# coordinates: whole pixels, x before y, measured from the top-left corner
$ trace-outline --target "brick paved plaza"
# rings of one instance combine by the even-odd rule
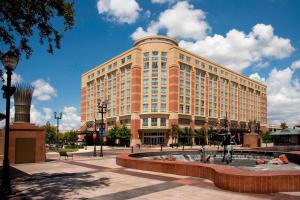
[[[300,192],[281,193],[271,194],[250,194],[229,192],[215,187],[211,181],[204,179],[144,171],[128,169],[116,165],[115,158],[116,154],[121,153],[128,153],[131,149],[117,149],[105,148],[103,158],[97,157],[92,157],[92,152],[88,150],[74,154],[74,159],[65,160],[63,157],[60,161],[59,156],[55,153],[47,154],[47,162],[43,163],[27,164],[21,164],[12,166],[19,172],[14,174],[18,178],[14,178],[12,182],[14,187],[15,195],[10,199],[108,199],[115,200],[134,199],[144,200],[149,199],[211,199],[228,199],[232,200],[237,199],[241,200],[248,199],[300,199]],[[159,151],[159,148],[135,150],[136,151]]]

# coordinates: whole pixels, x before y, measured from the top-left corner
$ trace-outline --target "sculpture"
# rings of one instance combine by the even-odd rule
[[[226,164],[230,164],[228,163],[233,161],[232,160],[233,149],[231,144],[234,143],[234,136],[231,136],[230,129],[230,127],[227,116],[227,111],[226,114],[225,119],[225,123],[224,125],[226,129],[227,127],[227,133],[225,133],[223,138],[222,145],[223,147],[224,145],[223,157],[222,162],[226,162]]]
[[[14,95],[15,113],[15,122],[23,122],[30,123],[30,114],[31,102],[34,89],[31,85],[25,84],[20,84],[16,86],[16,90]]]

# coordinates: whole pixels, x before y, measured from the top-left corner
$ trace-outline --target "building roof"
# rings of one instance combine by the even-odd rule
[[[273,133],[269,134],[272,136],[277,136],[292,135],[300,135],[300,130],[298,129],[287,128],[287,129],[278,130]]]

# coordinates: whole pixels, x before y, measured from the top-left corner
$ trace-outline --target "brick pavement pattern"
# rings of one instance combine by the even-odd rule
[[[12,181],[14,187],[15,195],[10,199],[92,199],[117,200],[133,199],[135,200],[168,199],[177,200],[175,199],[203,200],[207,199],[212,200],[216,199],[229,200],[241,199],[245,200],[268,199],[276,200],[283,199],[292,200],[300,199],[300,192],[291,192],[267,194],[259,194],[239,193],[222,190],[218,188],[210,181],[205,179],[153,172],[130,169],[124,168],[116,165],[115,156],[116,153],[112,151],[106,151],[103,158],[93,158],[91,153],[81,154],[74,156],[74,160],[58,160],[52,155],[52,161],[41,163],[26,164],[14,165],[14,167],[28,175],[23,177],[17,178]]]

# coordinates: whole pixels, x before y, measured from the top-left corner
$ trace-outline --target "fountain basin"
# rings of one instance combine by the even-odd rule
[[[123,154],[116,156],[116,163],[121,166],[135,169],[166,173],[186,176],[190,176],[204,178],[213,181],[216,186],[222,189],[238,192],[251,193],[266,193],[283,192],[300,191],[300,170],[273,170],[263,171],[259,170],[255,171],[251,170],[246,170],[233,166],[215,164],[211,164],[195,162],[187,162],[179,160],[174,161],[162,160],[144,159],[145,155],[160,155],[162,152],[153,152],[149,153],[143,153]],[[291,156],[300,160],[300,154],[294,153],[284,153],[289,157]],[[253,151],[253,153],[257,153],[260,151]],[[175,152],[166,152],[170,154]]]

